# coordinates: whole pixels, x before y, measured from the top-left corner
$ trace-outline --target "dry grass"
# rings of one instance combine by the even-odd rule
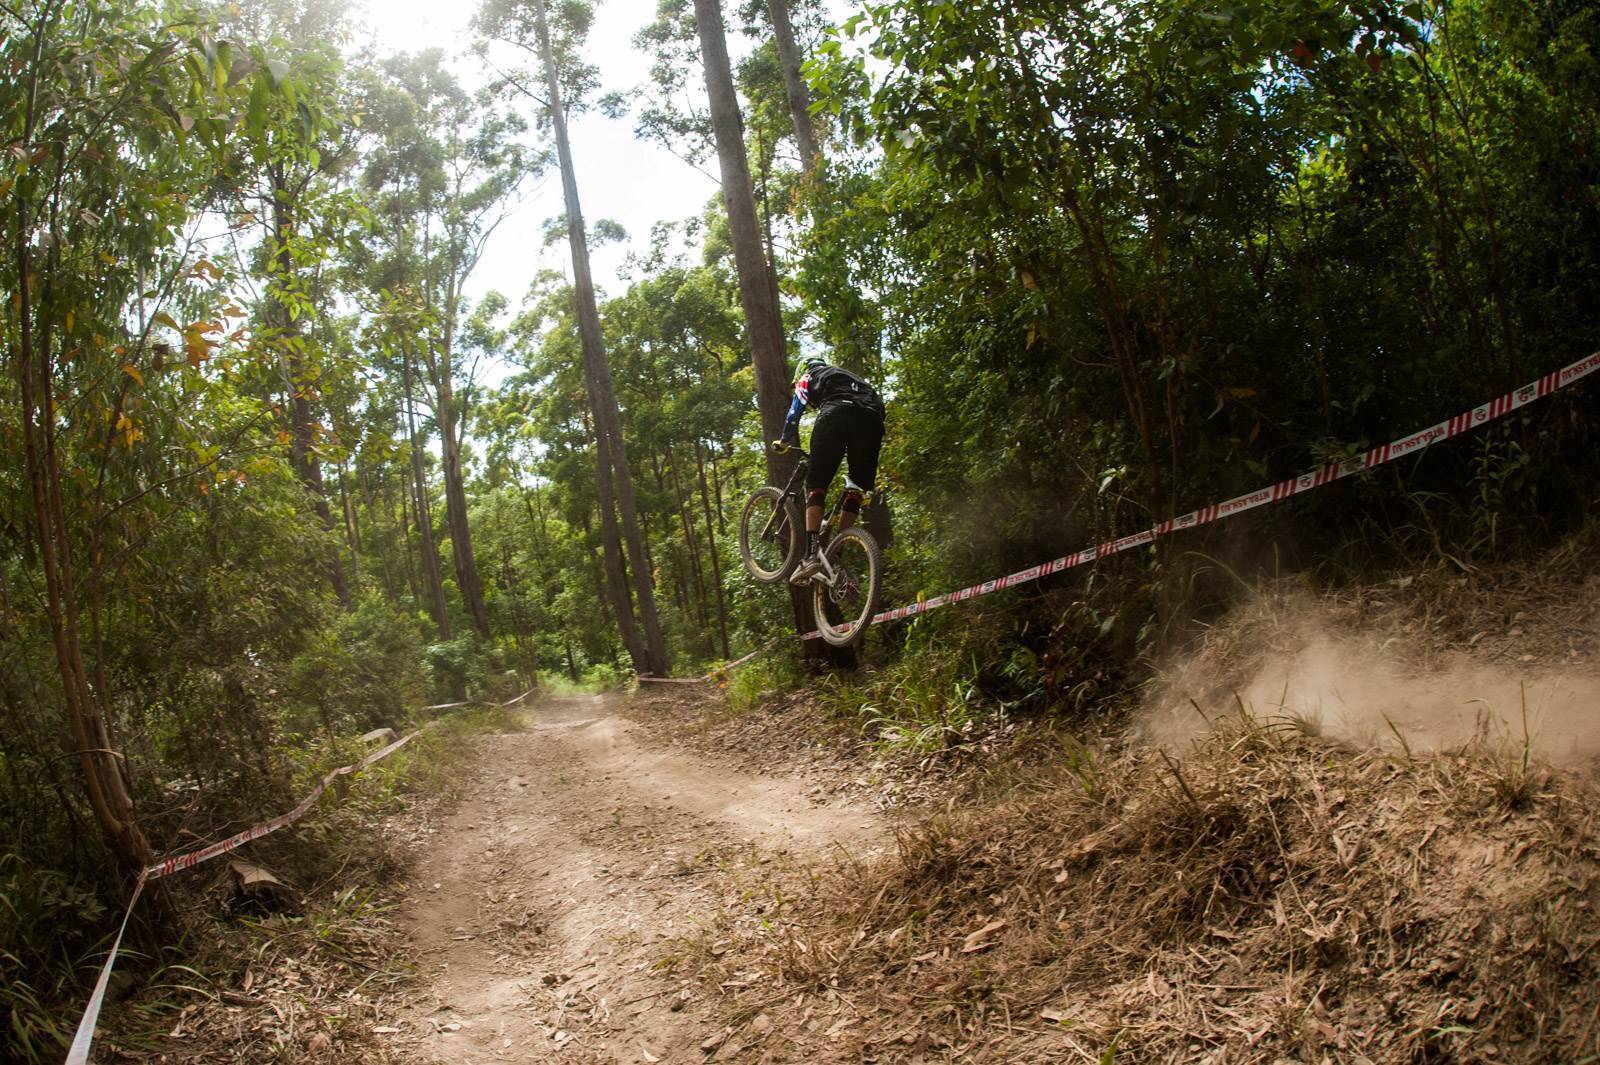
[[[746,1033],[772,1060],[1191,1062],[1369,1061],[1373,1062],[1588,1061],[1600,1052],[1600,858],[1595,791],[1577,779],[1554,779],[1484,745],[1447,755],[1414,759],[1342,747],[1288,726],[1265,727],[1246,718],[1205,739],[1180,761],[1140,748],[1017,790],[1005,801],[979,809],[953,809],[905,828],[894,856],[848,865],[771,894],[764,913],[729,914],[713,935],[735,941],[709,974],[728,988]]]

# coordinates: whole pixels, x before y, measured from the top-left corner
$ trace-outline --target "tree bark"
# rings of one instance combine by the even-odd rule
[[[621,640],[637,672],[645,672],[647,655],[636,624],[622,562],[619,532],[615,515],[609,465],[597,443],[596,454],[597,480],[597,507],[602,519],[601,537],[602,545],[603,579],[595,582],[605,586]],[[586,539],[593,531],[585,511],[584,528]]]
[[[707,460],[698,439],[695,446],[700,494],[705,518],[705,524],[713,575],[713,584],[715,588],[722,653],[725,659],[731,657],[727,623],[727,612],[710,495],[706,472]]]
[[[34,336],[33,280],[34,270],[28,242],[31,230],[25,199],[19,194],[15,253],[19,285],[16,297],[18,340],[15,359],[20,393],[25,462],[33,508],[33,531],[45,580],[45,602],[61,683],[72,754],[79,760],[90,805],[107,843],[127,872],[135,873],[150,863],[154,855],[138,821],[103,713],[89,684],[79,631],[76,583],[54,431],[57,422],[52,381],[54,363],[47,332]],[[21,142],[31,153],[33,114],[29,112]]]
[[[644,640],[644,658],[635,662],[640,671],[664,676],[671,667],[655,605],[651,574],[645,559],[630,470],[621,429],[620,414],[613,387],[597,311],[585,233],[555,59],[549,34],[545,0],[536,0],[535,12],[548,92],[548,103],[559,158],[574,274],[574,286],[580,341],[595,421],[598,464],[614,473],[616,501],[627,546]],[[606,506],[603,518],[616,521]]]
[[[698,538],[695,533],[691,502],[683,488],[674,452],[669,443],[666,447],[667,462],[673,485],[673,497],[683,531],[688,563],[688,574],[693,582],[697,622],[703,630],[709,624],[709,610],[702,567],[699,557]]]
[[[771,20],[797,146],[800,155],[803,175],[809,178],[814,172],[820,160],[810,108],[809,92],[800,71],[801,56],[795,41],[787,0],[766,0]]]
[[[774,297],[769,265],[763,252],[739,110],[728,55],[720,0],[694,0],[697,30],[701,46],[723,192],[745,320],[745,331],[755,376],[764,438],[775,441],[781,434],[789,401],[790,381],[780,309]],[[800,588],[789,586],[797,635],[812,629],[810,599]],[[767,473],[772,484],[784,484],[797,457],[777,454],[766,449]],[[807,655],[822,656],[826,645],[819,639],[808,642]]]
[[[450,535],[453,561],[457,582],[469,620],[479,633],[487,638],[490,634],[481,580],[473,550],[460,457],[461,446],[453,384],[453,348],[459,305],[458,263],[452,250],[443,316],[444,331],[437,355],[429,364],[436,395],[436,421],[440,429],[442,469],[445,486],[446,522]]]
[[[438,561],[438,552],[433,537],[431,517],[429,512],[421,446],[415,422],[411,355],[407,350],[403,355],[403,379],[413,480],[413,516],[420,535],[419,551],[427,601],[441,639],[447,641],[451,639],[451,628]]]
[[[310,493],[314,508],[326,532],[332,533],[335,527],[321,468],[313,447],[314,431],[310,400],[304,381],[304,367],[301,349],[303,342],[287,309],[269,293],[267,304],[272,322],[279,333],[288,381],[291,430],[291,463],[306,490]],[[297,275],[289,242],[292,231],[292,191],[282,170],[273,166],[268,170],[273,204],[273,255],[280,271],[280,284]],[[331,586],[342,605],[348,608],[351,602],[349,591],[337,549],[332,549],[323,564]]]

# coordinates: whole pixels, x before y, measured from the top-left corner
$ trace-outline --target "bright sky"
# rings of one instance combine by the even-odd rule
[[[594,249],[591,262],[596,281],[605,295],[617,295],[624,287],[617,274],[627,253],[646,251],[653,223],[698,215],[718,187],[709,176],[658,147],[634,138],[631,120],[610,120],[595,110],[574,117],[570,131],[583,215],[592,232],[594,221],[607,217],[623,225],[629,240]],[[536,272],[552,267],[571,277],[570,255],[564,240],[547,248],[541,243],[545,221],[564,212],[559,179],[553,170],[528,188],[525,198],[494,234],[467,288],[472,296],[499,289],[517,306]],[[380,53],[413,52],[438,46],[455,57],[466,53],[473,42],[468,25],[477,6],[473,0],[352,0],[358,21],[369,26]],[[656,0],[604,0],[598,4],[587,50],[589,60],[599,67],[602,82],[599,93],[632,89],[647,78],[648,59],[631,46],[635,33],[655,18]],[[475,89],[480,77],[476,62],[469,59],[452,65],[467,87]]]

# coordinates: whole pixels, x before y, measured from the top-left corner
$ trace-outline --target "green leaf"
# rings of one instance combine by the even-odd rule
[[[269,89],[266,79],[257,78],[253,84],[245,118],[247,133],[258,138],[264,130],[268,103]]]
[[[279,59],[269,59],[266,63],[266,67],[272,80],[273,87],[281,88],[289,72],[289,65],[286,61]]]

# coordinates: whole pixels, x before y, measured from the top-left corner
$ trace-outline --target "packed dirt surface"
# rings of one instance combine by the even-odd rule
[[[725,904],[759,911],[762,902],[733,894],[767,863],[802,864],[812,855],[829,862],[882,849],[889,836],[881,817],[866,807],[822,800],[808,780],[741,773],[698,755],[663,749],[646,727],[623,716],[623,695],[550,698],[529,710],[527,731],[481,737],[475,770],[458,805],[423,852],[399,916],[413,943],[423,989],[410,1013],[386,1035],[418,1062],[677,1062],[731,1057],[737,1051],[703,992],[676,970],[692,951],[715,956],[720,946],[701,937]]]

